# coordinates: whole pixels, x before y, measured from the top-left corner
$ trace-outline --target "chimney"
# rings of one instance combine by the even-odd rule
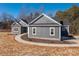
[[[63,25],[63,21],[59,21],[61,22],[59,23]]]

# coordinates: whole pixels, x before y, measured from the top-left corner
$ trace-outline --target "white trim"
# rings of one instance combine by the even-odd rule
[[[34,22],[36,20],[42,15],[43,15],[56,23],[60,25],[62,25],[55,20],[43,13],[40,15],[32,21],[28,24],[30,24]]]
[[[28,25],[31,26],[61,26],[59,25]]]
[[[19,24],[17,25],[21,26],[19,23],[15,22],[11,24],[11,27],[15,26],[12,24]]]
[[[31,26],[63,26],[61,25],[28,25]],[[65,26],[70,26],[68,25],[62,25]]]
[[[41,14],[43,15],[50,19],[51,20],[52,20],[56,23],[60,25],[62,25],[60,23],[50,17],[43,13]]]
[[[27,23],[20,19],[19,23],[20,23],[23,27],[22,23],[27,24],[23,26],[25,27],[29,26],[28,25]]]
[[[21,27],[12,27],[12,31],[11,29],[13,35],[14,34],[18,34],[16,35],[21,34]],[[16,31],[13,29],[17,28],[19,30]]]
[[[55,36],[55,27],[50,27],[49,33],[50,31],[50,36]],[[53,34],[51,34],[51,29],[53,29]]]
[[[32,27],[32,35],[36,35],[36,27]],[[33,33],[33,29],[35,29],[35,34]]]
[[[34,20],[29,23],[30,24],[34,22],[36,20],[41,16],[42,16],[42,14],[40,15],[34,19]]]
[[[19,34],[21,34],[21,26],[19,30],[20,31]]]
[[[27,24],[26,22],[25,22],[21,19],[20,18],[21,21]],[[19,22],[20,22],[20,21],[19,20]]]
[[[29,36],[29,25],[28,27],[28,38]]]
[[[68,25],[68,34],[70,34],[69,27]]]
[[[59,38],[61,41],[61,27],[59,27]]]
[[[13,30],[14,31],[16,32],[19,31],[19,27],[14,27]],[[17,30],[18,31],[15,30],[16,28]]]

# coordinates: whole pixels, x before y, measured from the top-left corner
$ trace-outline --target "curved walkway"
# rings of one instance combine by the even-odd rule
[[[15,37],[15,40],[21,43],[25,43],[26,44],[38,45],[38,46],[51,46],[51,47],[79,47],[79,44],[48,44],[48,43],[37,43],[37,42],[26,41],[22,39],[21,36],[25,35],[25,34],[18,35]],[[73,41],[73,40],[69,40],[69,41]],[[74,41],[75,41],[75,40]]]

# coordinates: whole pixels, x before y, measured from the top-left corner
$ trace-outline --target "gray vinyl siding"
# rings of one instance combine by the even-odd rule
[[[20,23],[15,22],[11,25],[11,32],[12,34],[17,34],[18,35],[18,34],[27,33],[27,28],[28,27],[27,24],[24,22],[23,21],[20,21]],[[17,31],[15,30],[17,28],[19,29]],[[24,27],[26,27],[24,28]],[[26,30],[26,32],[25,31]],[[26,29],[25,28],[26,28]]]
[[[14,34],[20,34],[21,32],[21,26],[19,24],[15,22],[15,23],[12,24],[11,29],[11,33]],[[18,28],[18,31],[13,30],[16,28]]]
[[[52,38],[50,39],[57,38],[58,40],[59,36],[59,27],[58,26],[56,27],[55,25],[55,36],[50,36],[50,27],[36,27],[36,35],[32,35],[32,27],[29,27],[29,37],[32,38]]]
[[[12,27],[12,31],[11,29],[12,34],[21,34],[21,27]],[[13,30],[16,28],[18,28],[18,31]]]
[[[40,24],[47,25],[45,24],[49,25],[47,24],[53,25],[51,24],[56,25],[60,25],[55,22],[54,22],[53,18],[52,20],[44,16],[42,17],[33,23],[32,25],[42,25]]]

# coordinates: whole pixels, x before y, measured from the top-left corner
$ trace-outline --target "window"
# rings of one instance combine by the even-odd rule
[[[14,31],[18,31],[18,28],[14,28]]]
[[[32,27],[32,35],[36,35],[36,27]]]
[[[55,28],[54,27],[50,27],[50,36],[55,36]]]

